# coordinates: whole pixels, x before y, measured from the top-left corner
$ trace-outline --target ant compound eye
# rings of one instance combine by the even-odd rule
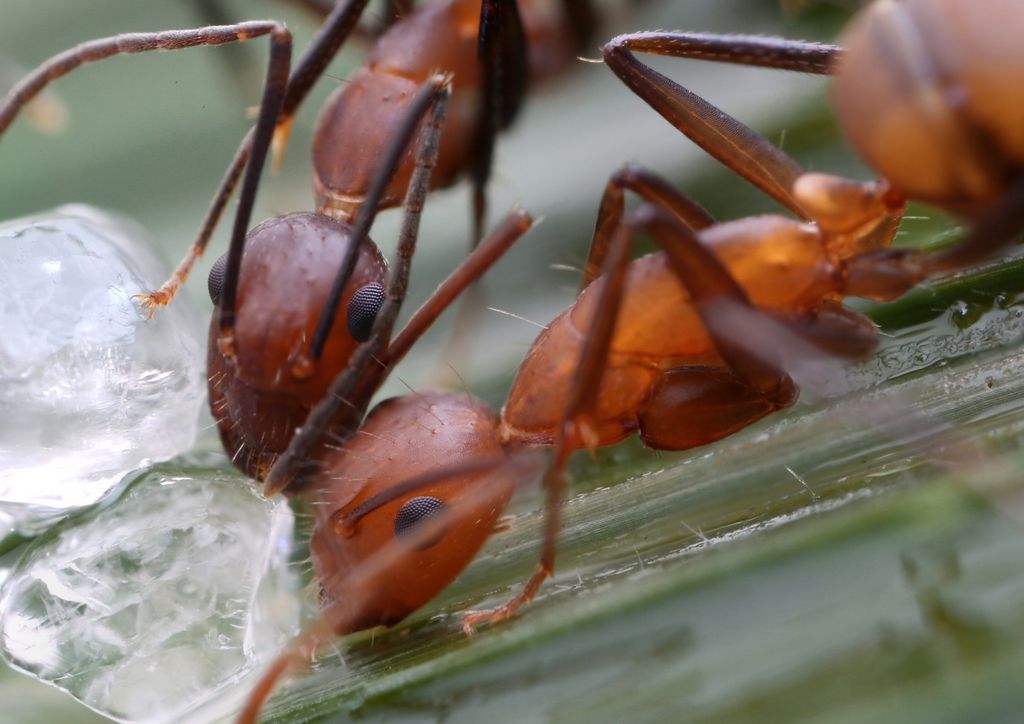
[[[350,301],[347,314],[347,323],[350,334],[357,342],[364,342],[370,337],[375,319],[386,295],[381,284],[374,282],[362,287],[355,292]]]
[[[208,280],[208,290],[211,300],[217,306],[220,302],[226,272],[227,256],[227,252],[216,260],[210,270]]]
[[[401,507],[396,517],[394,526],[396,537],[400,538],[413,532],[418,524],[443,511],[446,506],[440,499],[428,496],[420,496],[409,500]],[[443,532],[435,538],[422,543],[418,548],[422,549],[427,548],[437,543],[443,535]]]

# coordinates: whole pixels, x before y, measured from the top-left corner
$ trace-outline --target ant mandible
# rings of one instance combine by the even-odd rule
[[[992,3],[976,4],[954,25],[955,4],[878,1],[863,12],[843,39],[847,48],[753,37],[660,32],[623,35],[604,46],[605,61],[633,90],[699,145],[800,217],[762,216],[718,224],[697,204],[645,169],[629,165],[613,176],[604,193],[579,299],[542,332],[521,366],[499,417],[472,397],[433,393],[388,400],[369,414],[362,435],[321,459],[313,497],[319,504],[311,551],[327,605],[323,620],[282,655],[254,691],[243,718],[255,716],[277,678],[327,635],[400,620],[450,582],[491,531],[521,472],[514,467],[524,449],[554,445],[556,451],[545,475],[547,515],[540,563],[521,593],[497,610],[463,614],[464,629],[509,616],[530,599],[553,570],[566,462],[573,451],[609,445],[637,432],[650,448],[680,450],[717,440],[795,402],[797,390],[787,370],[797,354],[858,358],[876,348],[877,335],[870,321],[840,305],[846,295],[891,300],[926,278],[961,268],[994,253],[1024,226],[1024,182],[1019,167],[1020,132],[1013,115],[1019,93],[1005,64],[988,60],[1020,51],[1011,38],[991,39]],[[754,131],[635,60],[632,50],[837,75],[834,88],[840,121],[854,143],[884,176],[882,181],[863,183],[803,171],[795,161]],[[963,214],[972,224],[966,239],[938,253],[889,249],[909,197]],[[633,237],[643,230],[662,250],[629,262]],[[625,217],[623,194],[629,188],[648,203]],[[446,461],[443,467],[423,463],[424,458]],[[1008,104],[1005,114],[992,98]]]

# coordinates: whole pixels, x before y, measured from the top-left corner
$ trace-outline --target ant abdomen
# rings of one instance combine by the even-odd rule
[[[295,213],[267,220],[249,232],[240,274],[233,334],[237,351],[235,362],[225,358],[218,345],[219,303],[210,324],[208,361],[211,408],[224,443],[236,465],[250,476],[262,479],[265,469],[287,445],[294,433],[366,336],[365,332],[381,302],[387,263],[373,242],[361,244],[355,267],[342,295],[341,309],[346,313],[338,315],[319,359],[306,366],[301,365],[349,242],[349,225],[313,213]],[[217,264],[211,274],[211,297],[216,290]],[[288,270],[289,284],[280,284],[282,271]]]
[[[452,185],[464,170],[475,143],[475,126],[481,103],[481,70],[476,63],[466,64],[465,58],[475,58],[479,32],[480,2],[451,2],[425,5],[416,11],[417,22],[396,24],[378,40],[366,64],[330,97],[317,121],[312,149],[314,189],[320,211],[338,218],[351,218],[364,200],[370,181],[419,86],[438,68],[453,70],[452,87],[460,101],[451,105],[442,131],[438,158],[430,179],[431,189]],[[409,150],[380,200],[379,209],[400,205],[413,170],[414,153]]]
[[[906,197],[919,199],[967,216],[978,216],[994,202],[1024,162],[1024,104],[1019,103],[1019,69],[1024,61],[1019,29],[1024,21],[1024,6],[1010,0],[987,0],[964,2],[953,0],[878,1],[865,9],[843,37],[844,50],[833,88],[833,98],[843,130],[865,160]]]
[[[328,102],[318,120],[313,140],[313,183],[317,206],[321,213],[341,219],[352,219],[364,202],[377,166],[369,161],[383,156],[419,86],[417,81],[363,67]],[[469,152],[473,138],[472,128],[454,113],[447,118],[442,134],[437,166],[431,176],[431,188],[445,187],[455,182],[462,169],[461,161]],[[414,154],[408,153],[381,196],[379,208],[391,208],[400,205],[413,171]],[[360,163],[352,162],[356,155]]]

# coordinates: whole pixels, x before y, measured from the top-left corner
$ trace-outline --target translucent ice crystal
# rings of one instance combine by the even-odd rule
[[[64,522],[34,544],[12,572],[0,599],[0,653],[9,663],[67,691],[94,710],[117,719],[155,721],[206,719],[225,712],[248,688],[242,681],[279,650],[296,629],[299,615],[294,571],[287,565],[293,514],[283,500],[268,501],[235,473],[198,471],[194,478],[180,470],[160,466],[132,483],[117,501]]]
[[[86,206],[65,206],[50,213],[0,223],[0,480],[0,530],[36,533],[42,522],[57,512],[93,503],[128,472],[187,450],[194,442],[203,389],[202,333],[197,316],[183,295],[148,321],[131,295],[155,289],[169,272],[152,252],[142,231],[136,225]]]

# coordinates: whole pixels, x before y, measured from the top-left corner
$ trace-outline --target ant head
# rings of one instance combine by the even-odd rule
[[[220,289],[223,283],[223,257],[212,268],[208,288],[216,306],[209,331],[208,364],[211,408],[226,450],[235,452],[233,462],[248,475],[261,480],[277,455],[286,448],[296,428],[303,423],[310,408],[323,397],[332,380],[345,366],[358,344],[366,339],[382,300],[386,263],[376,246],[369,239],[361,245],[354,270],[342,295],[340,310],[320,358],[304,369],[299,363],[307,350],[343,256],[350,243],[347,225],[320,215],[301,213],[269,219],[248,234],[239,280],[234,329],[236,361],[227,360],[218,347]]]
[[[498,438],[496,413],[481,401],[466,395],[438,392],[393,398],[381,403],[368,416],[360,432],[325,460],[314,505],[316,523],[309,546],[329,618],[339,633],[380,625],[393,625],[430,600],[463,570],[492,532],[515,487],[513,471],[507,466]]]
[[[842,40],[845,48],[833,87],[833,99],[841,125],[857,150],[899,193],[969,216],[977,216],[989,207],[1024,163],[1024,101],[1019,79],[1024,56],[1019,30],[1024,20],[1024,6],[1014,0],[979,0],[971,3],[952,0],[880,0],[870,5],[851,26]]]

